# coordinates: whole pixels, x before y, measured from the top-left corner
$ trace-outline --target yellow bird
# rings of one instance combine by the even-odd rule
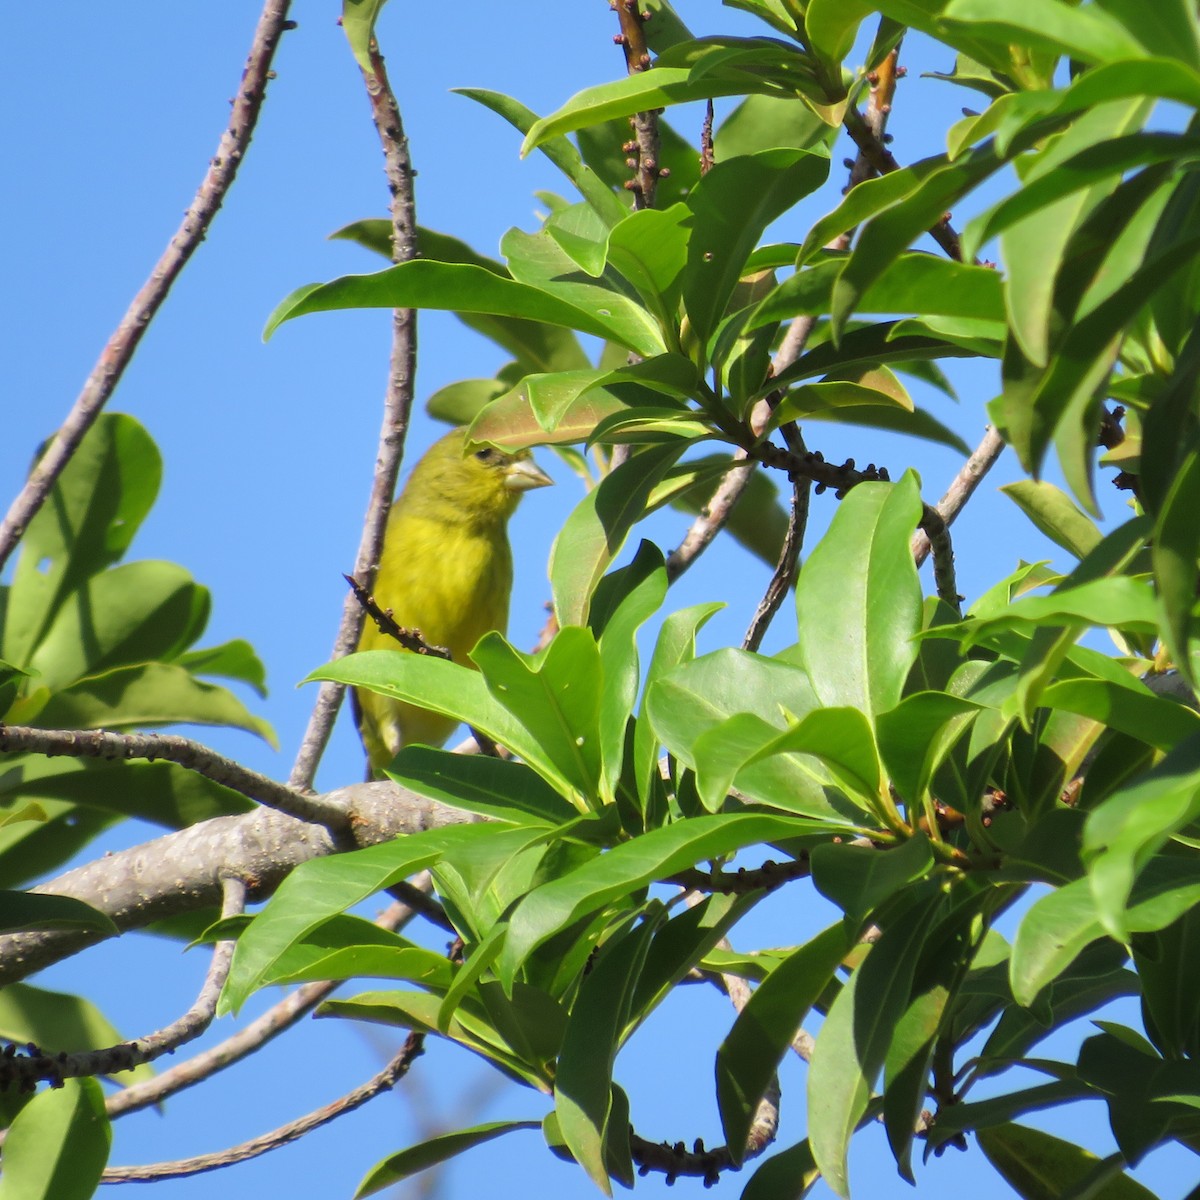
[[[391,508],[374,593],[375,600],[401,627],[417,630],[427,644],[448,648],[455,662],[469,666],[468,653],[486,632],[506,629],[514,570],[506,526],[523,492],[554,482],[535,463],[527,450],[511,455],[489,447],[465,454],[465,430],[455,429],[436,442],[416,464],[404,489]],[[357,688],[355,710],[372,774],[378,778],[403,745],[418,742],[437,747],[446,741],[458,723],[452,718]],[[358,646],[360,650],[388,648],[405,652],[368,617]]]

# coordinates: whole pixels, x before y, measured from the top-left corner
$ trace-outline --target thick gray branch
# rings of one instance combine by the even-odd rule
[[[371,845],[402,835],[472,820],[471,815],[431,801],[386,782],[357,784],[327,793],[324,800],[345,810],[353,840],[337,843],[327,829],[269,810],[212,819],[76,868],[34,889],[38,892],[75,897],[106,913],[123,933],[162,919],[221,903],[224,877],[242,879],[252,900],[268,897],[297,865],[342,850]],[[0,936],[0,986],[11,983],[104,939],[104,934],[83,930],[49,930]]]

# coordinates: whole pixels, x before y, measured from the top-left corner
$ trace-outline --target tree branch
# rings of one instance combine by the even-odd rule
[[[417,336],[416,310],[398,309],[394,311],[390,367],[373,481],[353,575],[368,592],[373,588],[383,544],[389,510],[396,487],[414,398]],[[389,84],[382,56],[372,41],[371,54],[372,72],[362,72],[373,118],[384,153],[386,178],[391,197],[393,262],[406,262],[418,256],[413,167],[399,107]],[[288,781],[295,787],[311,787],[345,692],[344,684],[323,681]],[[330,657],[332,661],[352,652],[359,644],[364,612],[355,598],[347,595]]]
[[[150,1062],[197,1038],[207,1030],[215,1016],[218,998],[229,971],[235,943],[228,939],[217,942],[213,949],[208,972],[196,1000],[185,1014],[167,1026],[144,1037],[102,1049],[72,1053],[46,1051],[30,1045],[23,1053],[10,1043],[0,1057],[0,1092],[14,1086],[19,1093],[33,1091],[39,1081],[49,1082],[52,1087],[61,1087],[64,1079],[108,1075]],[[240,879],[224,878],[221,917],[227,918],[244,912],[246,888]]]
[[[224,877],[243,879],[251,901],[269,897],[296,865],[347,849],[345,839],[336,839],[325,825],[303,822],[273,810],[261,809],[246,814],[213,818],[130,849],[106,855],[32,889],[36,893],[72,896],[107,914],[121,932],[145,927],[164,918],[219,904]],[[324,794],[322,802],[343,809],[354,846],[373,845],[403,835],[479,819],[472,815],[429,800],[389,782],[355,784]],[[55,929],[0,935],[0,987],[106,939],[106,935],[93,930]]]
[[[212,1047],[148,1080],[126,1087],[106,1098],[106,1111],[111,1119],[158,1104],[169,1097],[212,1076],[248,1056],[294,1025],[337,989],[343,981],[313,981],[297,988],[244,1028]],[[379,927],[393,931],[401,929],[417,915],[417,909],[396,901],[375,922]],[[427,895],[433,884],[429,872],[423,872],[410,884],[416,890]]]
[[[347,818],[343,809],[328,805],[311,793],[281,784],[220,755],[201,744],[176,735],[144,734],[121,734],[99,730],[56,730],[0,724],[0,753],[33,752],[49,757],[58,756],[120,760],[170,761],[241,794],[249,799],[301,820],[323,824],[335,831],[345,830]]]
[[[952,524],[984,477],[998,459],[1004,448],[1005,444],[994,428],[989,426],[979,444],[960,469],[945,494],[935,507],[936,512],[947,527]],[[929,555],[932,545],[929,534],[923,528],[913,536],[910,548],[919,567]]]
[[[365,1083],[334,1102],[261,1136],[220,1152],[146,1166],[109,1168],[102,1173],[101,1183],[142,1182],[197,1174],[227,1166],[259,1156],[290,1142],[358,1108],[381,1093],[391,1090],[408,1072],[412,1064],[423,1052],[424,1035],[410,1032],[402,1048],[381,1071]]]
[[[235,178],[255,127],[271,73],[271,64],[282,33],[290,27],[287,16],[291,0],[266,0],[257,24],[226,129],[199,188],[180,225],[105,346],[76,401],[0,525],[0,569],[4,565],[119,382],[145,332],[186,263],[200,245]]]
[[[626,152],[637,156],[627,160],[635,175],[624,186],[633,193],[635,209],[654,208],[658,179],[668,173],[659,167],[660,141],[658,126],[658,110],[636,113],[630,120],[635,138],[623,147]],[[638,0],[616,0],[614,6],[622,30],[613,40],[623,48],[628,75],[640,73],[650,68],[651,59],[643,28],[648,17],[641,12]]]

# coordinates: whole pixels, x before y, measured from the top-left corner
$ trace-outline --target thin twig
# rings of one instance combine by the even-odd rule
[[[101,1182],[108,1183],[140,1182],[193,1175],[235,1164],[259,1156],[290,1142],[358,1108],[381,1093],[391,1090],[407,1073],[415,1059],[423,1053],[424,1036],[417,1033],[410,1033],[402,1048],[382,1070],[364,1084],[333,1102],[263,1135],[222,1151],[190,1158],[135,1167],[108,1168],[102,1173]]]
[[[957,588],[953,548],[947,524],[938,511],[928,505],[924,505],[919,527],[929,541],[933,557],[935,588],[939,598],[961,616],[960,598]]]
[[[622,148],[632,156],[628,162],[635,176],[624,185],[633,193],[635,209],[654,208],[657,181],[670,173],[659,166],[660,142],[658,126],[658,109],[635,114],[629,121],[635,137]],[[632,75],[649,70],[651,58],[643,27],[649,16],[641,11],[639,0],[616,0],[614,7],[622,30],[613,40],[623,48],[628,73]]]
[[[980,443],[968,458],[935,508],[947,527],[952,524],[980,483],[1002,453],[1005,444],[994,428],[988,427]],[[919,567],[930,554],[931,544],[929,536],[922,527],[914,536],[911,543],[912,552]]]
[[[389,372],[373,482],[353,574],[369,592],[373,587],[382,550],[389,510],[399,474],[414,396],[416,360],[417,319],[415,309],[395,309],[393,316],[393,333]],[[363,73],[374,121],[384,152],[386,181],[391,195],[393,262],[401,263],[419,255],[412,165],[399,107],[389,84],[382,56],[372,41],[371,54],[372,71]],[[310,787],[345,693],[344,684],[323,681],[289,778],[293,786]],[[347,596],[330,658],[340,658],[356,649],[362,631],[363,610],[353,596]]]
[[[13,1087],[20,1093],[35,1090],[38,1082],[49,1082],[52,1087],[60,1087],[65,1079],[108,1075],[150,1062],[197,1038],[207,1030],[214,1018],[219,995],[228,975],[235,943],[232,939],[216,942],[206,976],[197,998],[185,1014],[163,1028],[129,1042],[96,1050],[71,1053],[47,1051],[31,1045],[21,1052],[10,1046],[11,1052],[0,1056],[0,1092]],[[241,880],[227,877],[223,881],[222,918],[228,918],[244,912],[246,888]]]
[[[137,760],[173,762],[265,806],[305,821],[323,825],[332,830],[344,830],[349,822],[345,811],[306,791],[279,783],[213,751],[199,743],[177,735],[147,734],[122,734],[99,730],[57,730],[0,724],[0,753],[33,752],[47,757],[64,756],[110,760]]]
[[[808,480],[795,480],[792,485],[792,497],[787,528],[777,564],[767,588],[754,614],[743,640],[742,649],[755,653],[759,648],[772,620],[783,602],[796,577],[800,550],[803,544],[807,523],[811,486]]]
[[[196,194],[175,234],[106,344],[72,408],[0,525],[0,569],[6,562],[118,384],[148,326],[182,270],[204,238],[235,177],[253,133],[269,81],[274,54],[282,33],[290,26],[286,18],[291,0],[267,0],[259,17],[227,127]]]
[[[111,1119],[158,1104],[173,1095],[213,1076],[225,1068],[249,1056],[302,1019],[345,981],[314,981],[297,988],[244,1028],[212,1047],[152,1078],[129,1086],[106,1098],[106,1111]],[[417,915],[417,909],[401,903],[394,903],[374,922],[381,928],[397,932]],[[421,895],[428,895],[433,883],[428,872],[424,872],[409,885]]]

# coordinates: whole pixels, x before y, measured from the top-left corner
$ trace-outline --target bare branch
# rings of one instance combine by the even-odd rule
[[[106,1098],[106,1111],[111,1119],[158,1104],[170,1096],[213,1076],[225,1068],[247,1057],[309,1014],[342,983],[341,981],[313,981],[292,991],[265,1013],[225,1040],[152,1078],[129,1086]],[[397,932],[417,915],[417,909],[398,902],[392,904],[374,923],[383,928]],[[420,894],[427,895],[433,885],[429,873],[424,872],[409,885]]]
[[[959,614],[961,598],[957,590],[953,548],[947,524],[938,511],[924,504],[919,528],[928,540],[933,553],[935,586],[939,598]]]
[[[410,1032],[402,1048],[381,1071],[365,1083],[334,1102],[261,1136],[220,1152],[191,1158],[136,1167],[107,1168],[102,1174],[101,1181],[107,1183],[139,1182],[193,1175],[235,1164],[259,1156],[288,1143],[358,1108],[381,1093],[391,1090],[408,1072],[412,1064],[423,1052],[424,1035]]]
[[[935,509],[947,527],[952,524],[980,483],[1002,453],[1005,444],[995,429],[989,426],[979,444],[963,465]],[[911,549],[918,566],[922,564],[930,553],[931,545],[929,536],[922,527],[912,538]]]
[[[413,309],[396,309],[393,315],[393,336],[387,389],[373,481],[353,575],[368,592],[373,588],[383,544],[389,510],[396,487],[414,398],[418,317]],[[363,73],[372,115],[384,153],[386,178],[391,197],[393,262],[406,262],[418,256],[413,167],[399,107],[388,81],[383,58],[372,41],[371,54],[372,71]],[[345,693],[344,684],[323,681],[289,779],[293,786],[310,788]],[[355,598],[347,595],[330,658],[335,660],[353,651],[358,645],[363,623],[363,610]]]
[[[808,481],[796,480],[792,485],[792,498],[787,529],[776,568],[743,639],[742,648],[753,652],[758,650],[768,628],[794,581],[797,573],[799,556],[806,530],[811,487]]]
[[[627,163],[636,174],[624,186],[634,194],[635,209],[654,208],[657,181],[668,173],[659,167],[660,143],[658,124],[658,110],[636,113],[629,121],[635,137],[623,147],[632,156]],[[643,28],[648,16],[641,12],[638,0],[617,0],[613,6],[618,16],[621,31],[613,40],[623,48],[628,73],[632,75],[650,69],[651,59]]]
[[[334,830],[345,830],[347,818],[343,809],[328,805],[311,793],[281,784],[220,755],[201,744],[176,735],[144,734],[121,734],[98,730],[52,730],[0,724],[0,753],[33,752],[49,757],[64,756],[110,760],[161,760],[175,763],[257,802],[301,820],[323,824]]]
[[[291,0],[266,0],[255,30],[246,64],[234,99],[230,120],[199,188],[180,225],[105,346],[76,401],[0,525],[0,569],[4,565],[120,381],[142,337],[184,266],[204,239],[213,220],[235,178],[255,128],[271,72],[271,64],[282,33],[290,27],[287,16]]]
[[[34,1091],[38,1082],[49,1082],[52,1087],[61,1087],[65,1079],[108,1075],[151,1062],[200,1036],[208,1029],[215,1015],[218,998],[229,971],[235,942],[230,939],[216,942],[207,974],[196,1000],[184,1015],[160,1030],[129,1042],[97,1050],[69,1053],[42,1050],[32,1045],[20,1052],[11,1044],[0,1058],[0,1092],[14,1086],[19,1093]],[[225,878],[222,882],[222,917],[227,918],[244,912],[246,887],[239,879]]]

